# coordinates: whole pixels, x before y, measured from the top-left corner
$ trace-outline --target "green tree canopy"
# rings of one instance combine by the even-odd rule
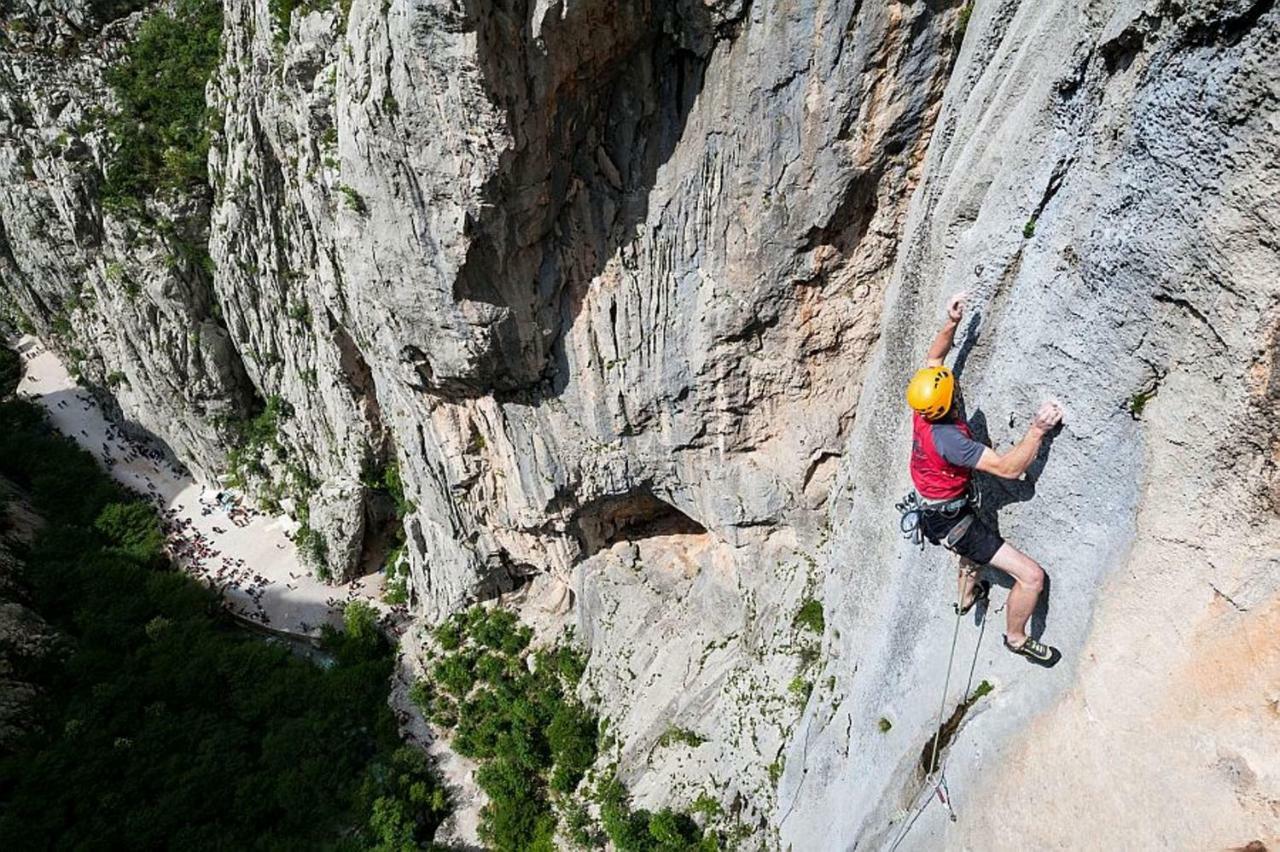
[[[402,745],[387,698],[395,657],[370,608],[348,607],[345,629],[328,632],[329,665],[321,666],[301,658],[284,645],[248,635],[225,619],[217,595],[179,571],[157,568],[159,527],[151,508],[110,481],[89,455],[49,428],[41,412],[25,400],[0,401],[0,473],[25,489],[46,523],[26,553],[24,577],[32,607],[64,636],[70,653],[32,676],[44,691],[43,730],[0,759],[0,849],[80,848],[283,849],[401,849],[427,846],[449,809],[443,789],[423,754]]]

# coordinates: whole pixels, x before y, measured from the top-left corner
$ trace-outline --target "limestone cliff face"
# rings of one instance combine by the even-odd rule
[[[1277,552],[1275,454],[1276,220],[1277,13],[1272,2],[747,2],[743,0],[375,0],[302,4],[283,22],[265,0],[225,2],[221,62],[206,91],[215,116],[208,188],[156,212],[191,224],[185,233],[143,228],[103,210],[98,197],[109,144],[95,116],[113,105],[102,74],[151,8],[128,2],[11,2],[0,64],[0,275],[6,300],[142,427],[209,479],[225,469],[229,423],[278,399],[278,445],[261,475],[295,512],[304,502],[338,572],[356,569],[374,518],[362,472],[398,460],[413,509],[406,518],[415,610],[427,621],[479,597],[526,588],[529,618],[574,625],[592,650],[588,684],[617,735],[621,773],[643,804],[684,803],[706,789],[767,844],[836,849],[891,838],[936,710],[950,628],[943,554],[914,552],[898,538],[891,503],[908,487],[901,387],[934,331],[945,294],[965,287],[973,296],[961,377],[993,443],[1013,440],[1042,396],[1058,396],[1069,413],[1033,483],[984,483],[1004,534],[1043,562],[1053,578],[1044,634],[1067,654],[1053,671],[1033,670],[1001,651],[995,625],[983,634],[976,675],[996,685],[958,731],[948,775],[969,799],[946,843],[974,845],[1015,784],[1044,791],[1040,808],[997,838],[1060,838],[1074,815],[1112,806],[1085,794],[1054,805],[1056,760],[1082,778],[1109,752],[1154,772],[1166,759],[1208,792],[1152,845],[1229,845],[1248,824],[1275,825],[1276,776],[1263,748],[1276,677],[1274,627]],[[1160,815],[1184,801],[1118,772],[1108,780]],[[1251,640],[1256,662],[1219,689],[1202,681],[1238,644]],[[793,620],[805,599],[823,600],[826,629],[820,641]],[[909,842],[936,848],[945,828],[931,812]],[[676,725],[706,741],[673,749],[661,736]],[[977,629],[966,628],[959,656],[972,658]],[[181,249],[207,245],[207,266]]]
[[[661,800],[678,778],[692,799],[717,767],[733,780],[711,789],[766,823],[772,800],[771,766],[799,709],[787,688],[800,665],[791,617],[818,577],[811,570],[828,488],[849,426],[903,217],[951,60],[956,4],[755,6],[672,2],[469,5],[353,3],[345,22],[337,9],[295,16],[286,35],[258,3],[227,5],[227,55],[216,85],[226,139],[214,157],[213,255],[226,318],[257,387],[292,402],[289,438],[311,446],[327,479],[352,481],[364,455],[397,455],[409,486],[414,598],[427,618],[535,577],[542,599],[568,606],[594,653],[593,674],[604,712],[616,720],[632,788]],[[710,741],[694,755],[655,753],[655,742],[678,721]]]
[[[314,450],[321,478],[353,480],[364,458],[398,455],[417,510],[408,521],[417,601],[432,615],[539,573],[564,582],[594,545],[582,530],[625,506],[703,526],[730,548],[792,523],[814,523],[854,410],[862,355],[874,340],[881,292],[894,257],[896,233],[949,62],[952,8],[850,5],[785,12],[730,3],[562,4],[353,4],[345,21],[337,9],[294,15],[287,34],[270,19],[263,3],[227,4],[227,55],[215,88],[227,125],[213,162],[217,197],[211,247],[228,325],[256,387],[292,402],[289,438]]]
[[[1280,584],[1275,366],[1280,260],[1274,240],[1280,172],[1275,125],[1280,97],[1280,12],[1270,3],[979,3],[973,13],[906,226],[875,352],[832,505],[833,542],[825,562],[830,694],[815,695],[792,742],[780,792],[781,836],[798,849],[891,843],[918,784],[919,757],[935,725],[954,619],[948,611],[954,573],[941,551],[917,552],[898,538],[887,508],[907,486],[909,427],[898,405],[903,384],[921,358],[949,290],[970,290],[972,318],[962,327],[960,364],[967,400],[996,446],[1018,439],[1040,399],[1056,397],[1066,406],[1066,422],[1026,483],[981,483],[1003,535],[1043,563],[1051,582],[1038,621],[1066,658],[1050,672],[1030,666],[1000,649],[1004,593],[998,589],[986,633],[963,623],[947,713],[959,702],[970,664],[996,688],[967,715],[954,739],[947,774],[960,821],[951,826],[936,801],[907,836],[904,848],[1011,848],[1059,846],[1201,849],[1273,842],[1280,829],[1277,594]]]
[[[208,269],[200,261],[209,199],[198,194],[150,204],[151,224],[104,210],[100,198],[107,140],[101,114],[113,105],[103,74],[138,27],[142,13],[118,18],[116,13],[142,3],[80,2],[45,3],[31,1],[0,4],[5,27],[0,48],[0,276],[3,306],[58,348],[84,380],[103,389],[119,404],[127,423],[164,440],[176,457],[210,480],[224,468],[227,420],[247,413],[253,394],[238,353],[220,319]]]

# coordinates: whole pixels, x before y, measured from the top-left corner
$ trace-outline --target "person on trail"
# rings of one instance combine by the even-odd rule
[[[979,566],[988,565],[1006,573],[1015,581],[1007,602],[1007,631],[1003,640],[1007,649],[1042,664],[1055,662],[1055,650],[1026,635],[1026,629],[1044,583],[1044,571],[1037,562],[1003,540],[976,515],[970,501],[973,469],[1008,480],[1020,478],[1035,459],[1044,437],[1062,421],[1062,411],[1055,402],[1044,402],[1034,417],[1025,435],[1013,449],[1001,454],[973,439],[954,372],[942,365],[954,342],[955,333],[964,313],[965,292],[949,299],[946,322],[931,344],[924,367],[915,373],[907,389],[907,400],[914,413],[910,471],[919,499],[915,511],[920,532],[934,544],[942,544],[960,556],[957,613],[964,614],[989,593],[990,583],[976,580]]]

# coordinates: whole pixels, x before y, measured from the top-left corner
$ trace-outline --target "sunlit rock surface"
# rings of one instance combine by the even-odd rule
[[[221,63],[206,90],[215,117],[208,192],[180,202],[190,233],[147,233],[101,209],[103,72],[148,10],[104,22],[87,3],[8,3],[23,29],[8,28],[0,58],[0,270],[5,301],[119,407],[120,418],[158,437],[206,480],[225,472],[232,424],[275,404],[275,441],[256,485],[313,525],[340,576],[367,568],[386,521],[367,478],[395,460],[405,481],[411,601],[425,624],[473,600],[522,589],[525,614],[551,631],[571,625],[592,651],[585,689],[612,723],[621,775],[643,806],[682,805],[708,791],[761,843],[805,850],[891,844],[918,789],[919,756],[934,727],[950,636],[950,569],[943,551],[917,552],[899,538],[892,504],[908,487],[902,386],[934,333],[948,292],[972,293],[961,341],[965,392],[992,443],[1015,441],[1041,398],[1060,398],[1068,419],[1028,483],[983,483],[1003,534],[1042,562],[1052,578],[1043,636],[1066,655],[1054,670],[1035,669],[1000,649],[1001,612],[985,630],[963,624],[949,708],[959,702],[969,665],[995,688],[967,713],[947,755],[958,823],[933,806],[903,842],[907,848],[1007,848],[1058,843],[1086,821],[1129,848],[1219,848],[1277,835],[1277,642],[1276,405],[1278,13],[1271,2],[856,2],[370,0],[296,12],[282,30],[264,0],[227,0]],[[793,621],[808,599],[824,604],[822,636]],[[207,243],[207,266],[178,249]]]

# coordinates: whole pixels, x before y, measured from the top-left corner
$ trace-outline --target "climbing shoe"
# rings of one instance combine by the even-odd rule
[[[986,580],[979,580],[974,587],[974,599],[966,606],[962,607],[958,602],[952,604],[957,615],[963,616],[973,609],[974,606],[980,602],[988,600],[991,586],[990,582]]]
[[[1058,652],[1053,648],[1028,637],[1021,645],[1016,647],[1010,644],[1006,636],[1004,640],[1005,647],[1011,652],[1025,656],[1035,663],[1046,665],[1051,665],[1055,663],[1058,657]]]

